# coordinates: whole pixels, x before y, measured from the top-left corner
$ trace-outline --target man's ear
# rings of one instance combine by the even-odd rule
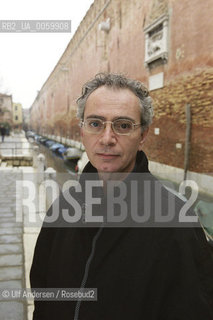
[[[149,130],[149,128],[146,129],[146,130],[141,133],[141,140],[139,144],[138,150],[141,151],[142,150],[142,146],[145,141],[146,138]]]

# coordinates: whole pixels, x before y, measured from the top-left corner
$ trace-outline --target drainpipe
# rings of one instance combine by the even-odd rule
[[[190,146],[191,134],[191,109],[190,104],[186,104],[186,131],[185,146],[184,163],[184,179],[185,181],[187,177],[187,173],[189,165]]]

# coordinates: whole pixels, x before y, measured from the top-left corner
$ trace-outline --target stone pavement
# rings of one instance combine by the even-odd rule
[[[24,261],[23,238],[23,228],[22,223],[16,222],[16,197],[17,197],[15,180],[18,175],[20,175],[20,169],[16,168],[1,168],[0,173],[0,289],[10,289],[8,288],[20,289],[25,287],[25,275],[23,261]],[[26,320],[26,301],[3,299],[0,297],[0,320]]]
[[[24,133],[20,133],[22,134],[13,134],[13,136],[6,136],[3,143],[1,141],[0,146],[0,159],[1,157],[0,163],[1,167],[4,166],[32,166],[32,162],[31,149],[30,151],[31,146],[25,137]]]
[[[23,221],[26,217],[22,217],[21,221],[17,223],[17,214],[20,210],[20,206],[23,194],[22,188],[16,188],[16,180],[22,181],[31,173],[31,181],[35,176],[35,169],[29,166],[25,167],[18,166],[14,167],[5,163],[0,165],[0,294],[0,320],[32,320],[33,300],[28,300],[19,299],[19,297],[12,298],[3,296],[2,290],[30,288],[29,279],[29,274],[35,243],[41,226],[34,228],[25,226]],[[5,142],[0,144],[0,153],[5,152],[5,146],[10,146],[18,142],[12,142],[15,141],[20,141],[20,148],[24,146],[23,152],[22,154],[19,148],[19,155],[29,156],[29,150],[27,150],[30,146],[23,135],[17,135],[12,137],[6,137]],[[24,212],[21,208],[21,213]]]

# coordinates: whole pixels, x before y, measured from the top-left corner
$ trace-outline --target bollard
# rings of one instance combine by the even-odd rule
[[[45,190],[44,192],[46,196],[46,212],[57,198],[58,198],[59,194],[59,189],[58,184],[54,181],[51,182],[50,180],[55,180],[56,176],[56,170],[55,170],[51,167],[50,167],[45,170],[45,181],[43,185],[44,185]],[[47,187],[48,186],[50,187]]]
[[[45,178],[48,179],[52,179],[56,178],[56,169],[55,171],[52,167],[48,167],[45,171]]]
[[[34,168],[38,168],[38,158],[37,158],[39,147],[37,146],[33,146],[33,166]]]
[[[38,178],[37,180],[38,184],[42,183],[42,182],[44,179],[45,162],[45,157],[44,155],[40,153],[37,157],[38,165],[37,170],[38,174]]]

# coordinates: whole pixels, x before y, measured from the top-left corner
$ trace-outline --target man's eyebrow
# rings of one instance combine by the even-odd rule
[[[112,120],[121,120],[119,119],[129,120],[133,122],[136,122],[135,119],[132,118],[127,116],[118,116],[120,117],[116,117]]]
[[[128,120],[129,120],[135,123],[136,122],[135,119],[132,118],[127,116],[120,116],[113,118],[112,121],[117,120],[123,119]],[[85,118],[88,119],[94,118],[96,119],[100,119],[104,121],[105,119],[106,121],[106,118],[102,116],[99,116],[95,114],[91,114],[93,115],[89,115]]]
[[[91,115],[89,115],[85,118],[87,119],[91,119],[92,118],[104,120],[107,118],[93,114]]]

